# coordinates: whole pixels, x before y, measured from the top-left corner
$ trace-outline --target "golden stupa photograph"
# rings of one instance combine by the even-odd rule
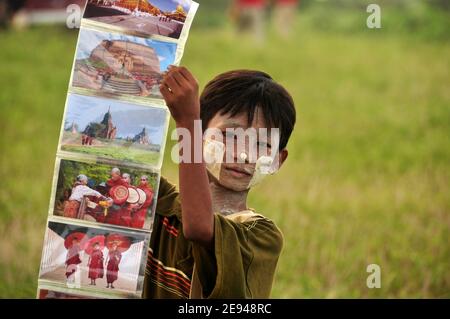
[[[84,28],[80,33],[80,46],[77,52],[72,84],[73,87],[95,90],[108,95],[128,95],[153,98],[160,96],[159,85],[162,78],[162,74],[175,59],[176,49],[177,44],[132,36],[101,32]]]

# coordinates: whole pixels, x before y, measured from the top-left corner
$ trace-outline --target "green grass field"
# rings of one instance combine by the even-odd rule
[[[81,145],[81,134],[64,131],[62,136],[61,145],[61,150],[71,152],[86,154],[100,158],[115,159],[113,160],[127,161],[135,163],[158,166],[160,158],[160,153],[155,150],[160,149],[160,145],[142,145],[129,141],[117,139],[113,141],[99,138],[94,139],[93,144],[89,146],[85,145]]]
[[[159,153],[132,147],[123,147],[113,146],[107,145],[99,147],[92,146],[72,145],[62,145],[62,150],[71,152],[82,153],[95,156],[106,158],[114,158],[115,160],[128,161],[135,163],[150,165],[157,165],[159,158]]]
[[[391,33],[386,29],[357,32],[317,31],[300,16],[294,40],[284,41],[270,34],[266,45],[258,46],[243,37],[237,37],[227,29],[196,28],[192,32],[182,61],[198,78],[202,86],[219,72],[239,68],[253,68],[267,71],[293,94],[298,110],[297,125],[288,146],[289,158],[280,172],[252,190],[249,205],[274,220],[284,233],[285,245],[279,264],[272,296],[277,298],[344,297],[450,297],[450,253],[449,240],[450,218],[450,140],[450,42],[446,40],[428,40],[411,34]],[[0,32],[0,121],[1,125],[0,250],[0,297],[34,297],[48,207],[56,149],[77,35],[62,28],[41,28],[18,31]],[[373,263],[381,265],[382,285],[380,289],[368,289],[366,266]],[[176,182],[177,168],[170,160],[172,141],[168,142],[162,174]]]

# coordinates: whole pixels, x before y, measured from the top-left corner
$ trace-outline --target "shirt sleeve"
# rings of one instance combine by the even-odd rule
[[[181,205],[179,199],[179,193],[177,190],[175,185],[171,183],[165,178],[161,175],[160,182],[158,192],[157,204],[156,209],[157,212],[163,215],[172,214],[170,213],[175,212],[179,219],[181,220]]]
[[[99,192],[92,189],[87,186],[82,186],[80,190],[80,193],[81,197],[84,196],[96,196],[98,197],[103,196]]]
[[[283,244],[283,238],[281,232],[273,222],[265,218],[257,218],[242,222],[238,222],[221,215],[216,214],[214,220],[215,225],[214,250],[210,250],[198,244],[193,243],[194,271],[193,286],[191,294],[195,298],[269,298],[277,263]],[[201,292],[193,291],[197,289]]]

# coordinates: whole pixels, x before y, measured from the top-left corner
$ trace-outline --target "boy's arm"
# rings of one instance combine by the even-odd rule
[[[190,133],[190,157],[188,163],[184,162],[179,164],[179,182],[183,229],[183,233],[186,239],[196,242],[208,248],[213,248],[214,228],[214,220],[212,208],[212,202],[207,172],[202,153],[200,163],[195,163],[194,160],[195,145],[201,145],[200,150],[202,150],[203,141],[201,136],[195,136],[194,131],[194,125],[201,125],[199,121],[194,124],[195,120],[200,120],[200,105],[198,87],[197,81],[193,76],[186,68],[171,66],[168,72],[164,75],[160,90],[175,121],[177,129],[182,128],[187,129]]]

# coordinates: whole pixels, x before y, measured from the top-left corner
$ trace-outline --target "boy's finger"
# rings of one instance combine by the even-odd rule
[[[169,70],[167,75],[168,77],[172,77],[177,83],[179,87],[183,87],[185,83],[183,82],[184,78],[179,74],[178,69],[179,68],[175,67]]]
[[[170,104],[171,97],[173,93],[172,93],[166,85],[162,84],[161,84],[159,88],[162,95],[167,104]]]
[[[179,70],[180,73],[184,76],[187,81],[191,83],[196,82],[195,78],[194,77],[190,71],[186,68],[184,67],[180,67]]]
[[[165,77],[162,83],[166,85],[172,92],[173,93],[179,92],[178,91],[180,87],[178,83],[176,81],[172,76],[169,75]]]
[[[173,95],[173,91],[168,84],[163,82],[163,83],[160,84],[160,89],[163,89],[163,91],[170,95]]]
[[[185,78],[180,72],[175,71],[171,73],[171,76],[177,81],[181,88],[182,87],[186,87],[188,83],[188,82]]]

